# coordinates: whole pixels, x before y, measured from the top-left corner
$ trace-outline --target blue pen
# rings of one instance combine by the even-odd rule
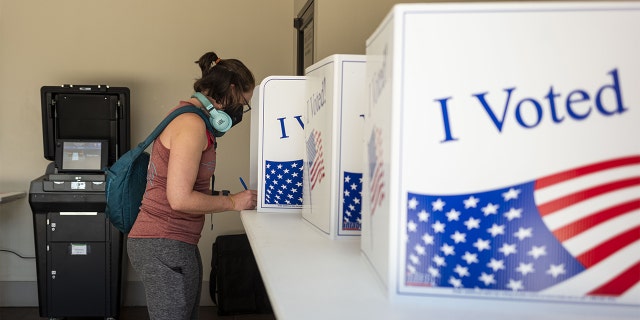
[[[241,183],[245,190],[248,190],[248,188],[242,177],[239,177],[239,179]]]

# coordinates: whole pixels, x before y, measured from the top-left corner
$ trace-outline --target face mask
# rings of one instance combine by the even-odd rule
[[[243,116],[243,112],[242,108],[236,108],[237,111],[232,112],[230,111],[224,111],[231,117],[232,121],[232,127],[236,125],[242,121]]]

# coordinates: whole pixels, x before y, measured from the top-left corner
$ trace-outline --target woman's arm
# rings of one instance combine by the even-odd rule
[[[167,180],[167,198],[170,205],[173,210],[195,214],[205,214],[215,212],[250,209],[255,208],[255,202],[256,194],[255,190],[249,190],[228,196],[214,196],[193,190],[200,164],[202,153],[208,144],[207,137],[205,133],[206,127],[201,118],[195,114],[183,114],[171,122],[160,137],[164,145],[171,150],[168,167]]]

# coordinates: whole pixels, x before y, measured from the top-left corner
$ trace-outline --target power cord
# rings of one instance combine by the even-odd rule
[[[27,256],[21,255],[21,254],[11,250],[4,249],[0,249],[0,252],[6,252],[11,253],[23,259],[34,259],[37,257],[33,256]]]

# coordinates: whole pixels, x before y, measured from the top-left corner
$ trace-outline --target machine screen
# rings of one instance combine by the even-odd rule
[[[59,171],[99,171],[103,169],[107,161],[107,141],[82,141],[58,140],[58,152],[56,159],[59,164],[58,167]]]

